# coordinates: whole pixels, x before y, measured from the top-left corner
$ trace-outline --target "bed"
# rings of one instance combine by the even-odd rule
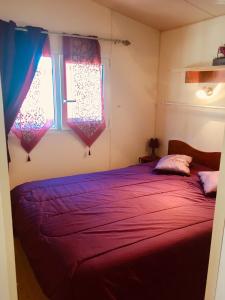
[[[153,171],[155,163],[140,164],[126,168],[90,174],[77,175],[22,184],[12,191],[12,205],[14,232],[19,239],[42,289],[50,300],[85,300],[89,299],[104,300],[203,300],[207,273],[215,199],[204,195],[196,172],[202,170],[219,170],[220,153],[208,153],[199,151],[180,141],[169,141],[168,154],[185,154],[193,156],[193,164],[190,177],[167,174],[158,174]]]

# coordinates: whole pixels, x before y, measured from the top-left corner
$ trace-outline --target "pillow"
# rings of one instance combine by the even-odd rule
[[[219,171],[201,171],[203,172],[199,172],[198,174],[203,185],[203,187],[205,194],[208,194],[217,192],[217,188],[219,175]]]
[[[173,155],[167,155],[160,159],[155,168],[155,170],[162,171],[170,172],[175,173],[186,175],[190,175],[190,170],[189,166],[192,161],[192,157],[184,155],[180,155],[177,154]]]

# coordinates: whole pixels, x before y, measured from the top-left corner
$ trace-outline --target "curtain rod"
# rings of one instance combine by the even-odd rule
[[[131,42],[129,40],[113,39],[100,37],[88,36],[86,35],[72,34],[60,32],[56,32],[43,30],[41,33],[46,34],[51,34],[64,36],[68,36],[82,38],[86,39],[99,40],[109,42],[113,42],[115,44],[124,44],[122,45],[127,46],[131,45]],[[16,30],[25,31],[27,31],[27,29],[22,27],[16,27]]]

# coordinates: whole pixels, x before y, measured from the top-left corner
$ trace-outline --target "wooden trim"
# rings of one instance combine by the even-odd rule
[[[204,152],[196,149],[192,147],[186,143],[178,140],[170,140],[168,146],[168,154],[181,154],[188,155],[192,157],[193,157],[193,162],[195,162],[201,164],[214,170],[219,170],[221,154],[220,152]]]
[[[225,210],[225,184],[224,186],[225,178],[225,139],[224,139],[222,151],[219,180],[217,190],[216,204],[214,216],[213,229],[212,234],[210,255],[208,272],[206,289],[205,300],[218,300],[225,299],[224,295],[220,298],[224,290],[224,268],[224,254],[225,256],[224,250],[225,250],[223,246],[224,234]],[[223,273],[221,272],[223,269]]]
[[[0,298],[6,300],[17,300],[17,286],[16,281],[15,260],[13,240],[12,220],[9,181],[8,167],[6,147],[3,105],[1,85],[1,77],[0,80],[0,146],[1,144],[0,151],[0,191]]]

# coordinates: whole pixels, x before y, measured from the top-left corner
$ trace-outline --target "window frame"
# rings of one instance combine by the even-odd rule
[[[66,108],[67,104],[64,98],[65,92],[64,94],[65,89],[64,82],[64,67],[63,56],[61,53],[53,51],[50,56],[52,61],[52,72],[53,92],[53,96],[54,116],[53,123],[46,134],[53,132],[60,131],[71,131],[70,127],[66,124],[67,116],[67,112]],[[101,77],[103,106],[104,108],[106,125],[108,118],[108,110],[106,106],[109,103],[106,100],[108,92],[106,94],[106,87],[109,85],[106,82],[106,77],[108,77],[109,59],[103,57],[101,67]]]
[[[68,101],[70,101],[70,99],[63,99],[62,104],[62,128],[66,129],[70,129],[70,128],[67,124],[67,109]],[[105,103],[104,98],[105,100],[104,87],[104,77],[105,67],[103,63],[101,65],[101,71],[100,69],[101,75],[101,97],[103,101],[103,108]],[[62,85],[63,90],[63,94],[61,95],[66,95],[66,69],[64,65],[63,66],[62,70],[63,72],[62,76],[63,80]],[[76,100],[75,101],[76,103]]]
[[[62,59],[62,55],[57,53],[50,56],[52,56],[53,76],[53,80],[54,100],[55,120],[54,125],[49,129],[52,130],[59,131],[63,129],[63,125],[62,121],[63,119],[62,115],[63,105],[63,89],[62,82],[63,84],[62,78],[63,72],[62,68],[63,66]]]
[[[42,57],[47,57],[51,59],[51,63],[52,71],[51,69],[52,81],[52,90],[53,110],[53,114],[52,125],[49,129],[49,130],[54,129],[56,129],[56,125],[55,127],[56,121],[56,112],[57,108],[55,104],[55,87],[54,74],[53,69],[54,71],[54,65],[53,67],[54,62],[52,58],[52,55],[48,56],[49,55],[42,55],[38,63],[38,66]],[[32,80],[31,85],[25,98],[24,101],[26,101],[26,99],[29,93],[31,87],[35,78],[36,74],[36,72],[39,70],[37,69],[35,73],[34,78]],[[16,117],[16,118],[12,127],[14,126],[20,112],[19,110],[19,112]],[[10,132],[10,136],[12,134],[13,136],[13,131],[11,128]],[[20,110],[22,107],[21,105],[21,107]]]

